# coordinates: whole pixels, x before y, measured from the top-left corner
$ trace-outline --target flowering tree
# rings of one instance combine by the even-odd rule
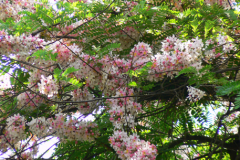
[[[55,151],[50,159],[116,159],[131,160],[178,159],[239,159],[240,138],[239,119],[240,104],[239,57],[239,13],[237,3],[229,0],[211,0],[134,1],[108,0],[98,1],[78,1],[72,0],[56,2],[56,7],[52,7],[47,0],[30,1],[24,0],[1,0],[0,5],[0,52],[1,56],[0,137],[0,157],[5,155],[9,149],[12,153],[8,159],[28,160],[41,159],[44,154],[37,156],[39,145],[51,136],[59,138]],[[91,121],[85,119],[90,115],[94,117]]]

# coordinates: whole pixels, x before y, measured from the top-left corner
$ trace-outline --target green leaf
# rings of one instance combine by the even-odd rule
[[[183,13],[182,14],[187,17],[187,16],[191,14],[191,9],[189,7],[187,10],[183,11]]]
[[[13,86],[15,79],[14,77],[10,77],[10,81]]]
[[[55,53],[56,54],[52,54],[52,50],[48,51],[44,50],[40,50],[36,51],[35,53],[33,53],[31,57],[39,58],[45,60],[56,60],[56,58],[57,54]],[[49,56],[50,55],[52,56]],[[55,59],[52,59],[53,58]]]
[[[196,73],[197,73],[197,71],[195,67],[189,66],[191,67],[185,68],[179,72],[179,73],[176,77],[176,78],[180,76],[182,74]]]
[[[237,97],[235,99],[234,106],[235,104],[235,109],[236,109],[240,108],[240,94],[238,93]]]
[[[193,32],[197,32],[197,27],[198,29],[199,24],[197,19],[193,19],[195,20],[191,21],[191,25],[193,29]]]
[[[82,87],[83,83],[80,83],[79,80],[78,80],[75,78],[71,78],[71,80],[70,78],[68,82],[79,87]]]
[[[0,75],[4,75],[10,71],[11,67],[12,66],[3,66],[1,69],[0,73],[2,74]]]
[[[205,25],[205,36],[206,38],[208,33],[214,26],[215,22],[213,21],[207,20],[207,21]]]
[[[154,87],[156,86],[153,84],[147,84],[149,85],[144,85],[142,86],[143,90],[146,90],[147,91],[153,88]]]
[[[153,62],[147,62],[145,66],[147,67],[151,67],[153,64]]]
[[[129,70],[124,74],[128,74],[131,78],[133,76],[137,76],[136,72],[133,70]]]
[[[226,12],[232,20],[237,20],[237,16],[238,16],[235,12],[234,10],[227,10]]]
[[[69,67],[71,68],[67,68],[62,75],[63,76],[65,76],[76,71],[80,70],[81,69],[76,69],[73,67]]]
[[[235,93],[240,91],[240,81],[236,81],[232,82],[229,82],[222,86],[216,88],[218,89],[217,91],[217,95],[221,95],[220,96],[224,95],[228,95],[232,93]]]
[[[128,86],[132,87],[136,87],[137,85],[138,84],[134,81],[131,82],[130,83],[129,81]]]
[[[55,54],[49,54],[51,55],[51,59],[54,61],[57,61],[56,56],[57,58],[58,53],[53,53]]]
[[[51,106],[50,107],[51,111],[53,111],[53,112],[57,109],[57,105],[53,105]]]
[[[55,68],[57,69],[54,69],[54,77],[55,79],[59,79],[60,75],[62,71],[62,70],[59,69],[59,68]]]

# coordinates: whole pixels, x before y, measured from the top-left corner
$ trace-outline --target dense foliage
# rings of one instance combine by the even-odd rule
[[[45,153],[39,156],[39,145],[53,136],[60,140],[55,144],[55,151],[50,159],[79,159],[83,160],[94,159],[124,159],[128,160],[181,159],[240,159],[240,113],[240,77],[238,73],[240,66],[240,54],[239,47],[240,29],[239,8],[237,3],[230,0],[210,0],[130,1],[112,0],[92,1],[88,0],[82,1],[73,0],[49,2],[45,0],[32,1],[26,0],[1,0],[0,5],[0,53],[1,57],[0,110],[0,158],[24,160],[43,159]],[[90,116],[94,116],[89,120],[85,119]]]

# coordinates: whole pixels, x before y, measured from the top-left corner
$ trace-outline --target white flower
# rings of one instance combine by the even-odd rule
[[[49,97],[53,97],[53,95],[58,93],[58,87],[56,83],[52,78],[52,75],[51,75],[46,78],[42,75],[41,78],[41,83],[38,83],[39,87],[39,89],[40,93],[45,94]]]
[[[31,128],[29,128],[32,133],[39,137],[43,137],[44,136],[47,134],[49,124],[48,123],[45,119],[45,117],[39,117],[36,119],[33,118],[31,122],[27,123],[27,125]]]
[[[191,86],[189,86],[191,87],[187,86],[189,95],[187,98],[192,102],[195,102],[199,100],[204,96],[205,96],[205,92]]]

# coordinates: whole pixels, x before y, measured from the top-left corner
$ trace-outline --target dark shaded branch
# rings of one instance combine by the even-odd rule
[[[173,148],[184,143],[184,142],[196,140],[197,141],[196,144],[206,143],[210,143],[212,142],[214,144],[222,144],[223,147],[231,150],[238,150],[240,146],[240,144],[234,142],[228,143],[225,142],[217,138],[214,139],[214,138],[198,135],[185,135],[187,136],[182,136],[182,137],[167,144],[167,148]]]
[[[78,37],[70,36],[55,36],[56,38],[60,38],[60,39],[64,38],[69,39],[80,39]]]
[[[30,35],[35,36],[37,35],[37,34],[42,32],[46,30],[47,29],[42,29],[38,30],[34,32]],[[51,26],[48,27],[53,27],[59,25],[61,23],[57,23]]]
[[[229,68],[228,68],[216,71],[214,71],[212,72],[219,73],[223,73],[229,71],[238,71],[240,68],[240,66],[237,67]]]

